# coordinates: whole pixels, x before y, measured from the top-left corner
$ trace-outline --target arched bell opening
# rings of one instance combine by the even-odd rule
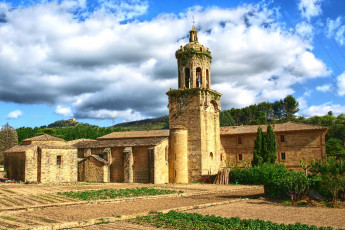
[[[185,86],[186,88],[190,88],[190,69],[189,68],[185,68]]]
[[[210,88],[209,77],[209,71],[210,70],[206,69],[206,88],[209,89]]]
[[[199,67],[197,67],[196,70],[196,85],[199,89],[201,87],[202,83],[202,69]]]

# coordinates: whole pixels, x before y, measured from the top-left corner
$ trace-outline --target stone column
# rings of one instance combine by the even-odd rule
[[[127,183],[133,183],[133,156],[132,147],[126,147],[123,153],[124,155],[124,182]]]

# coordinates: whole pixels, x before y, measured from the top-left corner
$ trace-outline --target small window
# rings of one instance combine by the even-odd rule
[[[281,160],[286,160],[286,154],[285,153],[281,153]]]
[[[210,152],[210,157],[212,161],[213,159],[213,154],[214,153]]]
[[[243,160],[243,158],[242,154],[238,154],[238,160],[241,161]]]
[[[238,137],[238,144],[242,144],[242,138],[240,137]]]
[[[285,137],[286,136],[282,135],[280,137],[281,142],[285,142]]]
[[[59,155],[57,157],[57,165],[62,165],[62,157],[63,156]]]
[[[222,157],[223,159],[222,155],[221,153],[220,158],[221,162],[223,160]]]

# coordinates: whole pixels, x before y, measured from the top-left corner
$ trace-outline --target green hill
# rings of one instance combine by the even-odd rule
[[[144,130],[151,130],[164,129],[168,129],[169,127],[169,120],[168,116],[162,116],[162,117],[147,119],[129,122],[121,123],[117,124],[112,127],[117,128],[121,128],[125,130],[139,130],[137,131]]]

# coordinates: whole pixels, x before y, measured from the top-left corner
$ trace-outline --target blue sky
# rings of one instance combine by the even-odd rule
[[[194,16],[200,42],[209,48],[213,56],[211,70],[212,88],[222,93],[222,109],[239,108],[264,101],[276,101],[291,94],[298,99],[301,109],[299,114],[304,116],[323,115],[330,111],[337,115],[345,112],[345,2],[337,0],[276,0],[256,1],[252,0],[232,1],[160,1],[65,0],[61,1],[1,1],[0,7],[0,125],[7,123],[16,128],[24,126],[29,127],[47,125],[55,121],[75,117],[78,121],[103,126],[108,126],[121,122],[168,115],[166,90],[177,87],[177,64],[174,54],[177,49],[188,42],[188,33],[192,26]]]

